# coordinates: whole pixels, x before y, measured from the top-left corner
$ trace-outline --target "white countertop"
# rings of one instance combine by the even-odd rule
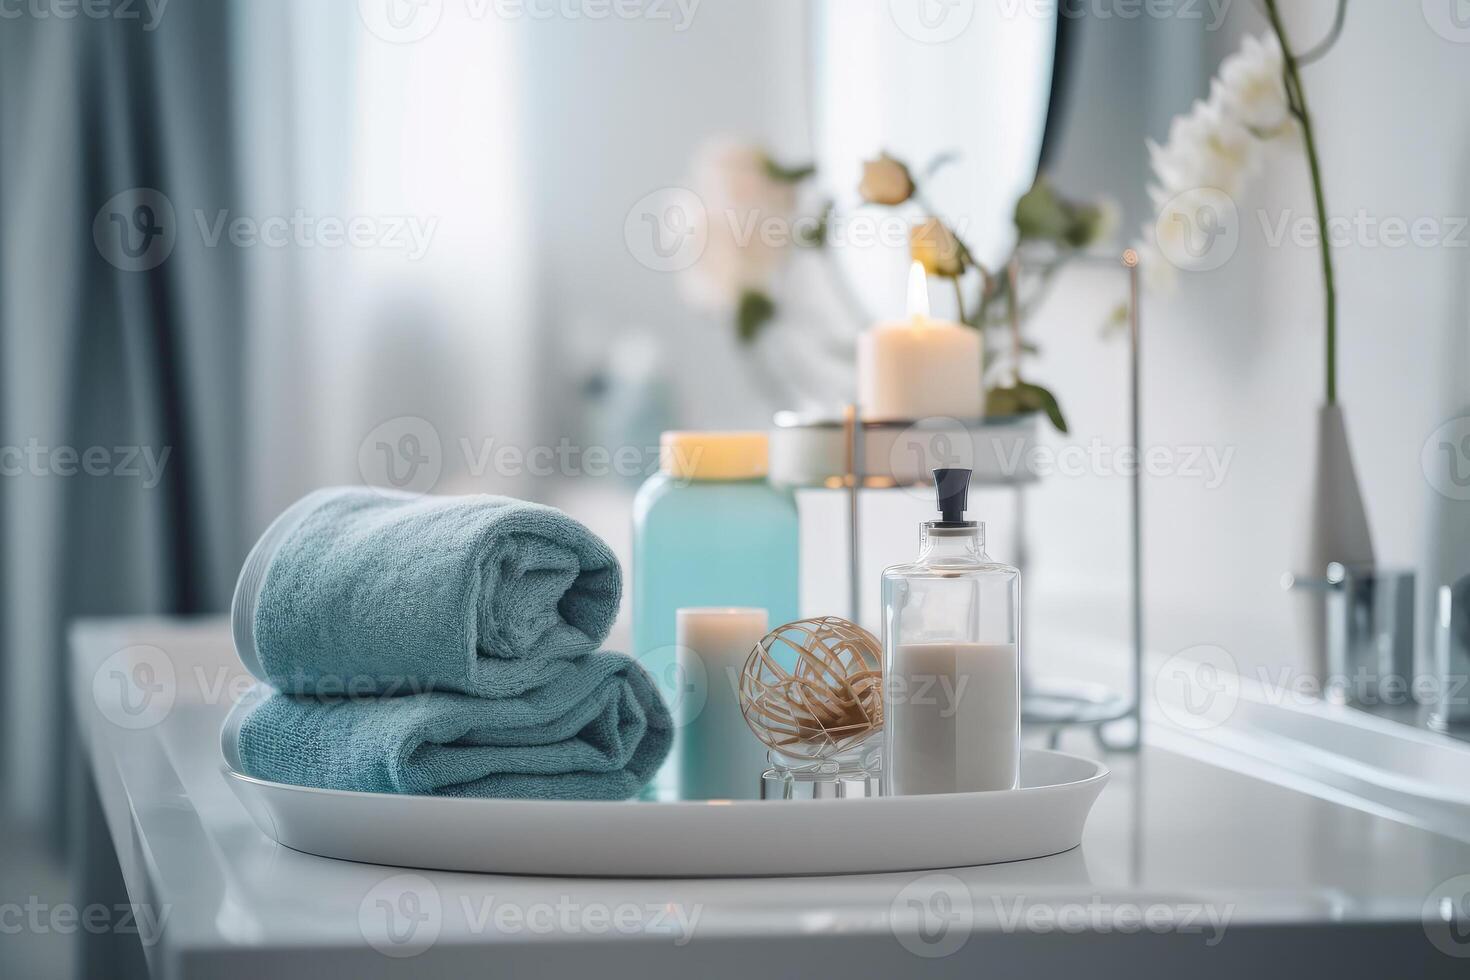
[[[1425,904],[1446,879],[1470,872],[1470,844],[1230,771],[1149,744],[1138,754],[1105,757],[1115,776],[1092,812],[1081,847],[1050,858],[944,872],[774,879],[571,879],[409,871],[319,858],[282,848],[258,831],[219,774],[218,726],[245,682],[223,619],[84,621],[72,631],[73,697],[82,740],[131,900],[164,917],[161,937],[149,950],[150,967],[160,977],[201,977],[456,976],[810,976],[1007,975],[1229,976],[1281,962],[1372,976],[1466,976],[1470,962],[1436,949],[1423,923]],[[375,948],[361,912],[408,874],[439,899],[430,939],[411,957],[387,957]],[[163,670],[138,679],[156,691],[145,707],[114,669],[118,652],[138,644],[163,651]],[[906,904],[916,897],[950,926],[921,938]],[[1063,748],[1088,751],[1081,736]],[[893,833],[923,833],[923,827],[897,827]]]

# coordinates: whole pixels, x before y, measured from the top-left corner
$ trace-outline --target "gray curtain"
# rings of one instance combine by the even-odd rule
[[[240,528],[241,280],[237,256],[227,246],[209,248],[192,214],[232,207],[236,181],[229,104],[229,4],[173,3],[155,24],[142,4],[108,10],[113,15],[7,19],[0,31],[0,408],[0,446],[6,466],[0,485],[0,661],[4,677],[0,732],[5,747],[0,782],[11,815],[61,831],[70,730],[65,624],[76,618],[145,612],[188,614],[223,610],[245,545]],[[172,247],[161,261],[128,262],[129,248],[172,234]],[[141,20],[120,16],[141,9]]]

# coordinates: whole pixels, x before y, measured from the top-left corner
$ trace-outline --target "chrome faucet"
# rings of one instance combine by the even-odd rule
[[[1454,583],[1439,588],[1435,637],[1435,667],[1437,679],[1436,704],[1428,722],[1434,727],[1443,730],[1470,725],[1470,576],[1464,576]]]

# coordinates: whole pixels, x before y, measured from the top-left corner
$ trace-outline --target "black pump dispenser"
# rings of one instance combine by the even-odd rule
[[[932,471],[936,488],[937,506],[941,516],[940,521],[929,522],[930,527],[955,529],[972,528],[977,526],[976,522],[965,519],[968,491],[973,470],[965,468],[937,468]]]

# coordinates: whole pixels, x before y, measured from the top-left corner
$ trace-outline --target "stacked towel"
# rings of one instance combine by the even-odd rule
[[[672,722],[655,686],[637,663],[622,654],[597,651],[617,612],[622,575],[608,546],[580,524],[552,508],[502,497],[425,497],[359,488],[337,488],[313,493],[282,514],[252,551],[237,585],[232,617],[237,650],[248,670],[271,687],[237,707],[224,731],[225,755],[249,776],[290,783],[365,791],[549,798],[624,798],[636,794],[662,763],[672,742]]]
[[[272,781],[354,791],[550,799],[623,799],[636,794],[652,777],[668,752],[671,732],[662,703],[642,669],[621,654],[595,653],[570,660],[563,676],[518,698],[486,699],[446,691],[377,698],[292,696],[259,686],[235,708],[224,728],[225,757],[243,773]]]

